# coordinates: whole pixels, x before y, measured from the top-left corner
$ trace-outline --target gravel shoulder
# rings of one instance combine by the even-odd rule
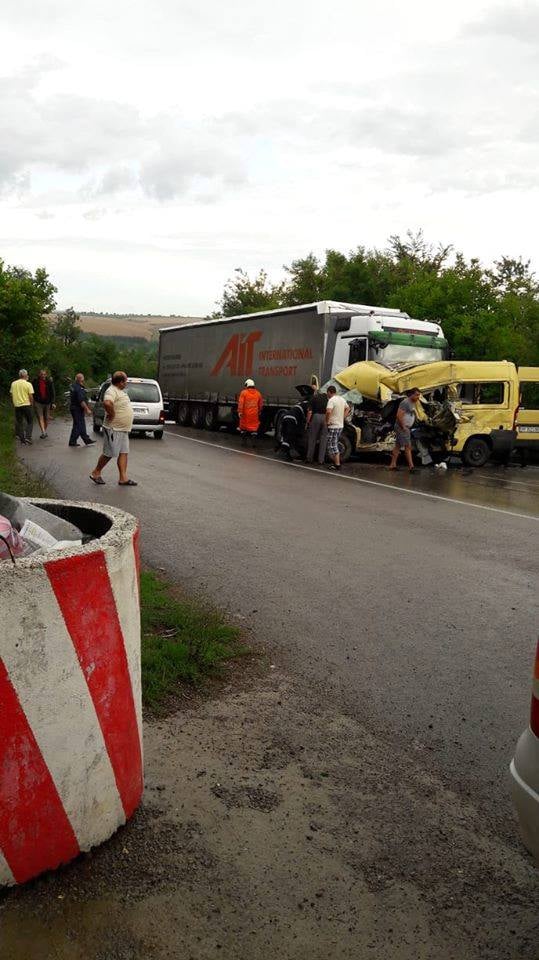
[[[535,872],[519,846],[501,841],[471,802],[452,794],[429,771],[429,745],[417,742],[406,752],[378,739],[332,701],[302,686],[271,667],[242,687],[233,681],[212,698],[197,701],[170,718],[145,724],[147,782],[144,804],[134,820],[107,844],[60,871],[0,897],[0,958],[6,960],[141,960],[280,957],[284,960],[314,960],[393,957],[397,960],[517,960],[536,960]]]

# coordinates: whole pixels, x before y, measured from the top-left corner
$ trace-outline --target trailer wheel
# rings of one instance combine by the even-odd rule
[[[195,404],[191,410],[191,424],[194,428],[199,429],[204,426],[205,408],[199,404]]]
[[[343,432],[340,437],[338,443],[339,450],[341,463],[347,462],[350,458],[352,454],[352,444],[350,439],[347,434]]]
[[[213,431],[217,430],[219,426],[218,411],[216,407],[209,406],[205,409],[204,416],[204,425],[205,429]]]
[[[190,409],[189,404],[185,402],[182,402],[178,405],[176,421],[178,425],[183,426],[187,426],[190,421]]]
[[[483,466],[489,458],[491,453],[491,449],[488,441],[481,437],[472,437],[467,442],[463,450],[462,459],[464,463],[467,467],[474,467],[479,468]]]

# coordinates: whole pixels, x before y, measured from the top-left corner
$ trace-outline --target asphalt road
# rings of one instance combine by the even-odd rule
[[[539,469],[483,470],[469,476],[452,470],[444,474],[388,474],[380,463],[354,464],[340,474],[276,461],[269,442],[255,453],[240,449],[237,438],[169,427],[162,442],[140,437],[131,443],[130,474],[140,483],[136,489],[118,488],[114,464],[107,466],[107,486],[97,487],[87,478],[100,447],[69,449],[66,444],[67,428],[57,421],[45,442],[38,439],[22,453],[30,466],[43,471],[63,496],[119,504],[140,517],[144,560],[243,617],[257,639],[274,650],[277,659],[368,725],[408,745],[419,741],[428,747],[430,764],[447,784],[473,798],[501,832],[515,834],[508,798],[507,768],[516,739],[526,723],[530,694],[530,675],[538,621],[537,595],[539,511]]]

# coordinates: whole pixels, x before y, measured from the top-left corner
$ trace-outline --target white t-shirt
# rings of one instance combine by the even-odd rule
[[[327,406],[327,411],[329,415],[327,419],[328,428],[334,429],[338,428],[342,429],[344,425],[344,415],[347,404],[343,397],[338,395],[334,395],[329,398]]]
[[[104,426],[117,431],[124,431],[128,432],[131,430],[134,415],[130,399],[125,390],[121,390],[112,384],[107,390],[103,399],[113,403],[114,409],[114,416],[110,419],[107,413],[104,422]]]

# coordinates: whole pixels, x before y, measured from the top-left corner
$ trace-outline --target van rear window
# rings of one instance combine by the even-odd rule
[[[539,408],[539,382],[521,382],[520,386],[521,392],[521,396],[520,405],[521,409],[538,410]]]
[[[132,402],[160,402],[160,397],[158,388],[155,384],[135,383],[127,383],[126,391]]]

